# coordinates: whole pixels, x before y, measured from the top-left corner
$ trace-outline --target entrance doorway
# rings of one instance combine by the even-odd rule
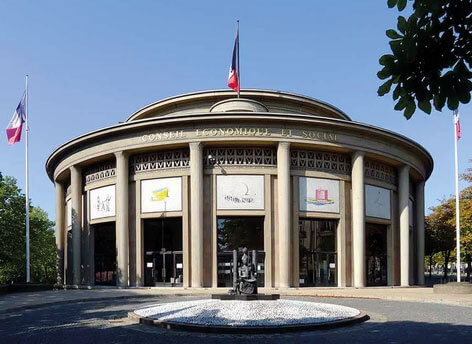
[[[108,222],[110,223],[105,223],[93,225],[94,239],[94,258],[95,280],[95,285],[109,285],[116,286],[116,241],[115,222]]]
[[[179,216],[178,218],[150,219],[144,220],[144,251],[145,273],[145,286],[182,286],[183,282],[183,265],[182,242],[182,220]]]
[[[324,286],[337,286],[336,261],[336,233],[338,220],[318,219],[301,219],[299,222],[299,284],[301,287]]]
[[[366,223],[366,282],[367,286],[387,286],[387,225],[372,224]]]
[[[258,287],[264,287],[265,281],[265,275],[264,228],[264,217],[256,216],[248,216],[246,217],[218,217],[217,222],[217,236],[218,252],[217,256],[218,278],[218,287],[233,287],[233,265],[232,267],[233,250],[238,250],[247,247],[248,251],[257,250],[256,262],[257,278]]]

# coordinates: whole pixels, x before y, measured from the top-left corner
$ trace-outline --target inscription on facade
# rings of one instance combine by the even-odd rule
[[[155,132],[157,133],[146,134],[141,137],[142,142],[151,142],[173,140],[188,138],[223,137],[269,137],[294,138],[309,140],[320,141],[337,142],[338,140],[336,133],[314,130],[306,130],[283,128],[268,128],[246,127],[228,127],[226,128],[207,128],[195,129],[191,131],[177,130],[173,131]]]

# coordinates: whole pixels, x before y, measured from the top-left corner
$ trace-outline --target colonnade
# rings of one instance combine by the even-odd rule
[[[290,142],[279,142],[277,151],[278,221],[278,250],[279,288],[290,288],[292,283],[291,271],[293,252],[291,252],[291,207]],[[202,142],[189,143],[190,155],[190,259],[190,287],[203,287],[203,151]],[[352,154],[352,200],[351,204],[352,224],[352,283],[354,287],[362,287],[366,285],[365,243],[366,229],[365,223],[364,152],[357,151]],[[116,232],[117,248],[118,286],[124,287],[129,286],[129,246],[128,213],[129,156],[127,152],[115,152],[116,164]],[[409,275],[410,263],[409,193],[410,187],[409,166],[405,165],[398,169],[398,194],[400,249],[400,286],[410,285]],[[70,170],[72,221],[72,265],[73,283],[77,285],[82,284],[81,257],[82,215],[82,172],[80,166],[71,166]],[[58,284],[64,283],[65,217],[65,186],[56,180],[55,185],[56,221],[56,240],[58,259]],[[416,267],[419,284],[424,284],[424,181],[416,183],[415,196],[416,209],[417,255]]]

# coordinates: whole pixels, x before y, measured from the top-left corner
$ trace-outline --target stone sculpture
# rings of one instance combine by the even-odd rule
[[[257,254],[255,250],[252,251],[252,257],[249,257],[247,248],[245,246],[242,250],[242,254],[239,260],[237,249],[233,251],[233,288],[229,293],[235,295],[240,295],[257,294],[257,271],[256,267],[257,265],[256,260]]]

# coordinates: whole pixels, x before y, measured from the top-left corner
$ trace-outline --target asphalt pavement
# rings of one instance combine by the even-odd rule
[[[169,330],[158,327],[136,324],[127,319],[127,312],[137,307],[150,304],[203,298],[200,296],[150,296],[149,298],[129,299],[113,299],[52,305],[0,314],[0,343],[169,343],[190,344],[203,343],[285,343],[429,343],[472,343],[472,307],[466,307],[428,303],[363,299],[298,297],[292,299],[339,304],[360,309],[371,316],[369,321],[347,327],[328,330],[299,332],[293,333],[249,335],[211,334]]]

